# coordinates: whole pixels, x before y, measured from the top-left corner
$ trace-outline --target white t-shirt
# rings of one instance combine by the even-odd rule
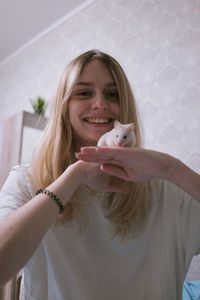
[[[48,231],[32,257],[24,268],[21,299],[30,300],[128,300],[175,300],[182,299],[182,286],[193,256],[200,250],[200,205],[183,191],[176,186],[166,181],[151,181],[153,205],[146,227],[140,236],[122,242],[119,237],[111,238],[109,223],[102,214],[99,203],[104,193],[99,193],[94,197],[83,187],[80,194],[80,199],[88,210],[88,227],[81,235],[77,233],[76,221],[71,222],[70,226],[52,226]],[[27,167],[15,167],[11,172],[0,194],[0,215],[1,219],[26,202],[34,196],[35,192],[32,187]]]

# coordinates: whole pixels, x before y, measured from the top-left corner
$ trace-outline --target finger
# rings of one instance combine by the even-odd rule
[[[79,153],[85,154],[94,155],[97,157],[103,155],[106,157],[110,157],[114,158],[116,157],[119,159],[123,159],[124,155],[129,155],[135,151],[136,147],[132,148],[128,147],[111,147],[105,146],[107,147],[85,147],[81,148],[81,152]]]
[[[124,165],[124,160],[115,159],[111,157],[108,157],[104,155],[98,155],[87,154],[77,153],[75,154],[77,159],[88,162],[95,162],[103,164],[106,163],[120,165],[120,166]]]
[[[116,166],[112,164],[103,164],[100,166],[100,170],[109,175],[115,176],[120,178],[126,180],[126,181],[130,179],[129,175],[127,171],[127,170],[124,169],[118,166]]]
[[[96,155],[90,154],[75,153],[75,155],[77,159],[89,162],[95,162],[100,160],[102,161],[103,159],[103,157],[98,157],[98,160],[97,159]]]

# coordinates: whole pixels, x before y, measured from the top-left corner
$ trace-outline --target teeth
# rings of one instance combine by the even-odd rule
[[[90,123],[109,123],[109,119],[103,119],[89,118],[91,119],[85,119]]]

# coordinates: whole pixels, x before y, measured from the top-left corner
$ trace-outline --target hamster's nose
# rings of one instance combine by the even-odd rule
[[[123,145],[123,143],[122,142],[118,142],[117,145],[117,146],[122,147]]]

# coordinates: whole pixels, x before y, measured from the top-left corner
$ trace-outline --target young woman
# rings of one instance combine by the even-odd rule
[[[30,167],[17,167],[13,168],[0,193],[0,282],[2,286],[23,267],[21,299],[85,300],[136,299],[173,300],[181,299],[183,282],[188,270],[192,257],[200,250],[200,176],[187,167],[180,161],[166,154],[148,150],[141,148],[139,128],[135,103],[128,81],[122,69],[116,60],[107,54],[95,50],[91,50],[74,59],[67,67],[62,76],[53,105],[50,118],[40,146],[37,150]],[[113,128],[114,119],[126,124],[134,121],[137,140],[136,148],[106,147],[98,148],[94,147],[102,134]]]

